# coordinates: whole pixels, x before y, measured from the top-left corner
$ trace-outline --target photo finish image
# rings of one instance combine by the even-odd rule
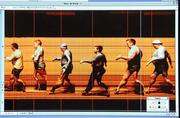
[[[61,112],[65,111],[82,112],[147,112],[147,105],[146,98],[154,96],[159,97],[169,97],[169,112],[176,112],[176,78],[176,50],[175,25],[175,10],[85,10],[57,11],[49,10],[45,11],[41,10],[5,10],[5,17],[4,61],[4,96],[5,101],[4,105],[5,111],[11,112],[24,111],[41,112],[45,111],[50,112]]]

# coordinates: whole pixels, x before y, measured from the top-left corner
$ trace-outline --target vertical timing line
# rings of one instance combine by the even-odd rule
[[[92,22],[91,27],[91,35],[93,38],[94,34],[94,11],[92,11],[91,14],[91,24]]]
[[[60,29],[59,33],[59,37],[61,37],[60,39],[61,41],[60,41],[62,44],[62,33],[63,31],[62,32],[63,25],[62,27],[63,23],[62,24],[63,16],[63,11],[59,11],[60,13],[59,16],[59,29]],[[59,101],[59,107],[60,107],[59,111],[62,112],[63,110],[63,105],[62,107],[63,102],[63,99],[62,99],[60,100]],[[57,12],[58,12],[58,11],[57,11]]]
[[[175,24],[178,24],[176,25],[175,26],[175,43],[176,41],[175,46],[175,52],[176,52],[175,56],[176,54],[175,59],[176,59],[175,64],[175,70],[176,68],[175,73],[176,76],[175,77],[175,83],[176,81],[175,87],[176,85],[175,90],[178,91],[179,87],[179,65],[178,67],[179,63],[179,43],[178,38],[179,36],[178,29],[179,31],[178,27],[179,29],[178,25],[179,13],[178,12],[180,11],[176,10],[175,13]],[[176,98],[175,102],[176,100],[176,110],[179,111],[179,92],[175,92]]]
[[[127,10],[126,17],[127,18],[126,21],[127,21],[126,26],[127,30],[126,28],[127,33],[126,31],[126,37],[130,36],[129,35],[128,30],[129,32],[129,23],[128,25],[129,21],[128,16],[129,14]]]
[[[14,38],[16,34],[15,31],[15,9],[13,12],[13,36]]]
[[[128,25],[129,21],[128,16],[129,14],[127,10],[126,17],[127,18],[126,21],[127,21],[126,25],[127,31],[126,29],[127,33],[126,31],[126,36],[128,39],[129,34],[129,32],[128,34],[129,28],[128,30],[129,24]],[[129,109],[129,103],[128,102],[130,101],[126,100],[127,108],[127,112]]]
[[[151,37],[153,37],[153,13],[151,9]]]
[[[35,19],[36,20],[35,16],[36,18],[36,11],[34,9],[33,14],[33,39],[36,35],[35,31],[36,32],[35,30],[36,26],[35,28],[36,23]],[[33,99],[33,112],[35,112],[36,108],[35,110],[36,107],[36,103],[35,105],[36,101],[37,100]]]
[[[92,44],[93,47],[94,45],[94,38],[93,40],[94,34],[94,11],[92,11],[91,14],[91,29],[92,27],[91,32],[92,38],[91,38],[93,46]],[[91,96],[92,98],[92,113],[94,110],[94,104],[93,95]],[[93,82],[91,83],[93,84]],[[93,80],[92,79],[92,81],[93,81]],[[92,85],[92,86],[93,86],[94,85]]]
[[[16,37],[15,36],[15,11],[13,11],[13,37]],[[13,106],[12,110],[13,108],[13,113],[15,109],[15,100],[13,98]],[[13,42],[15,42],[15,39],[13,38]]]
[[[36,29],[35,31],[36,27],[36,17],[35,19],[36,15],[36,11],[34,9],[33,12],[33,39],[36,35]],[[33,98],[33,113],[35,110],[36,106],[35,102],[36,102]]]
[[[63,18],[63,11],[60,11],[60,37],[62,37],[63,33],[62,28],[63,30],[63,22],[62,24]]]
[[[140,13],[139,14],[141,15],[139,17],[140,17],[140,42],[142,39],[141,39],[142,38],[142,11],[140,10]],[[142,68],[140,69],[140,74],[138,75],[140,79],[140,82],[142,82]],[[140,111],[142,111],[142,99],[140,100]],[[141,89],[143,88],[140,87],[140,93],[142,91]],[[142,59],[139,60],[141,61],[141,65],[142,65]],[[140,95],[141,98],[144,96]],[[140,47],[140,49],[143,47]],[[142,55],[140,55],[142,57]],[[141,66],[142,67],[142,66]]]
[[[151,43],[153,41],[152,36],[153,38],[153,11],[151,9],[151,37],[150,35],[151,39]],[[151,52],[153,52],[153,49],[151,49]],[[153,68],[151,67],[150,67],[151,69]]]
[[[36,20],[35,22],[36,18],[35,19],[36,15],[36,11],[34,9],[33,14],[33,37],[37,36],[36,35],[35,31],[36,32],[36,30],[35,30],[36,28]]]

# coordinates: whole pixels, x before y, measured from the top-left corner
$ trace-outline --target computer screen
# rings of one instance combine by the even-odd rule
[[[178,80],[179,76],[178,69],[178,0],[0,0],[0,58],[0,116],[26,117],[56,116],[60,117],[67,116],[85,117],[89,116],[104,117],[153,117],[157,116],[162,117],[179,117],[179,87]]]

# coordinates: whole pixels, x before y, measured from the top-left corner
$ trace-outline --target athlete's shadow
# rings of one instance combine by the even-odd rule
[[[105,96],[109,97],[110,95],[110,93],[106,91],[93,91],[89,93],[85,96]]]

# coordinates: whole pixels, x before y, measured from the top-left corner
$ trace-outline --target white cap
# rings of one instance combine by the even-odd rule
[[[159,40],[155,40],[151,43],[154,44],[161,44],[163,43]]]
[[[60,48],[67,48],[67,44],[66,43],[62,43],[60,46]]]

